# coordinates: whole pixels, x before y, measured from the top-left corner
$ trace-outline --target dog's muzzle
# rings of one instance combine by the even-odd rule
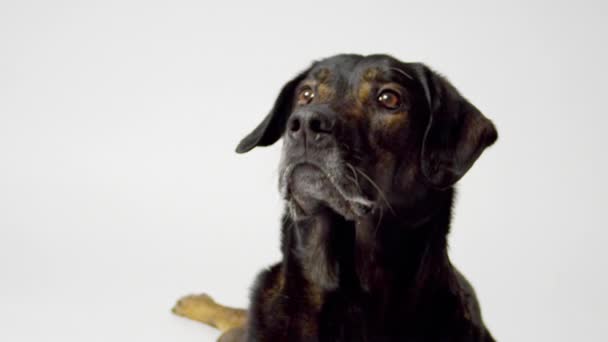
[[[323,207],[329,207],[347,219],[354,220],[371,212],[374,206],[373,202],[364,197],[359,186],[356,182],[357,177],[342,158],[336,135],[337,126],[336,115],[326,107],[318,106],[310,106],[305,109],[294,112],[288,120],[281,165],[280,188],[284,198],[288,201],[292,214],[296,218],[304,218],[312,215]]]

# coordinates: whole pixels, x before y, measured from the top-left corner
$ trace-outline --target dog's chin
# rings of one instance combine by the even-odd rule
[[[347,182],[343,182],[341,177],[331,174],[312,164],[305,163],[296,165],[286,170],[284,176],[285,198],[288,202],[292,217],[297,220],[304,219],[318,215],[330,209],[347,219],[354,221],[368,215],[374,208],[373,202],[363,197],[358,191],[357,187]]]

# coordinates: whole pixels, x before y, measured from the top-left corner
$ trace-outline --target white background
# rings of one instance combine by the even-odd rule
[[[224,303],[245,307],[250,285],[257,271],[279,259],[278,232],[281,202],[276,189],[279,146],[254,151],[242,156],[232,152],[238,141],[263,118],[283,83],[314,60],[341,52],[388,53],[407,61],[424,61],[446,76],[497,125],[500,137],[461,182],[450,241],[451,258],[476,287],[487,324],[499,341],[606,341],[608,308],[606,197],[608,188],[606,88],[608,73],[606,1],[547,1],[411,2],[223,1],[0,1],[0,341],[212,341],[219,335],[215,330],[171,315],[169,309],[180,295],[205,291]]]

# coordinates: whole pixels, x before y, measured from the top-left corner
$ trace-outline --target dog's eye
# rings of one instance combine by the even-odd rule
[[[297,103],[300,105],[309,104],[314,98],[315,94],[313,90],[310,87],[306,86],[301,89],[298,95]]]
[[[400,96],[396,91],[390,90],[387,89],[380,92],[377,99],[380,104],[384,107],[388,109],[392,109],[393,110],[398,108],[401,104],[401,100]]]

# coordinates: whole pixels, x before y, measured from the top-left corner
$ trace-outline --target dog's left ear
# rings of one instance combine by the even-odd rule
[[[302,72],[284,85],[277,98],[272,109],[264,119],[254,130],[241,140],[236,149],[236,153],[245,153],[257,146],[268,146],[273,144],[281,137],[284,132],[287,120],[294,103],[295,97],[295,91],[298,84],[307,76],[309,69]]]
[[[424,91],[430,114],[422,144],[421,155],[421,169],[423,174],[432,186],[442,189],[448,188],[458,181],[471,167],[486,147],[491,145],[497,140],[497,132],[492,122],[488,119],[473,105],[469,102],[444,78],[422,64],[416,63],[410,65]]]

